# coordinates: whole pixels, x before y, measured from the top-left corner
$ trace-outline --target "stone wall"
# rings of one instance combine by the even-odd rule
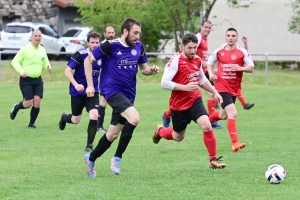
[[[2,24],[2,17],[8,17],[12,19],[12,21],[31,22],[40,22],[46,24],[50,26],[54,29],[57,30],[58,13],[58,8],[55,4],[55,0],[0,0],[0,26],[1,30],[3,29]]]

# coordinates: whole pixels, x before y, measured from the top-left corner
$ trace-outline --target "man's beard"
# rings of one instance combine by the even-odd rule
[[[133,41],[129,39],[129,35],[127,35],[127,37],[125,39],[126,44],[129,46],[133,46],[136,44],[134,43],[133,42]]]

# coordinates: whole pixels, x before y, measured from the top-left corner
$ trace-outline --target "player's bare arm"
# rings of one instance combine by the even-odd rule
[[[223,100],[222,98],[216,90],[211,84],[209,81],[206,81],[204,84],[200,85],[202,88],[211,93],[215,96],[214,97],[218,102],[220,105],[223,101]]]
[[[71,83],[71,85],[72,83],[77,91],[82,91],[84,90],[84,86],[82,84],[78,84],[76,80],[75,80],[72,72],[72,68],[68,67],[67,67],[65,71],[65,75]]]
[[[217,78],[217,76],[213,73],[213,69],[214,69],[213,65],[208,64],[207,66],[207,70],[209,74],[210,79],[211,81],[215,81]]]
[[[93,83],[92,74],[92,63],[96,60],[92,54],[90,54],[84,61],[84,67],[85,75],[87,82],[87,86],[88,84],[86,91],[88,97],[90,97],[94,96],[94,92],[95,92]]]
[[[235,66],[234,64],[231,68],[232,71],[240,71],[248,73],[253,73],[254,71],[254,66],[246,66],[242,67],[244,66],[239,66],[237,63]]]
[[[181,84],[175,83],[175,87],[174,87],[173,91],[184,91],[191,92],[197,89],[198,89],[199,86],[197,82],[189,82],[189,83],[185,85]]]
[[[159,71],[159,67],[157,66],[151,66],[151,67],[146,64],[148,63],[142,63],[144,64],[139,64],[140,72],[144,75],[154,75],[158,73]]]

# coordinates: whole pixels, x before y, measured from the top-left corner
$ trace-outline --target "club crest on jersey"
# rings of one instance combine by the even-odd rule
[[[197,65],[196,64],[192,64],[195,69],[197,69]]]
[[[99,59],[97,62],[97,66],[98,64],[100,66],[102,63],[101,59],[100,61]]]
[[[234,60],[236,59],[236,55],[234,53],[232,56],[231,54],[231,59]]]
[[[134,49],[132,49],[131,52],[132,55],[135,56],[137,55],[137,51]]]

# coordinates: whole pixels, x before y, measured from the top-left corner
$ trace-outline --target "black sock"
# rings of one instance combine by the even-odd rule
[[[17,110],[21,109],[25,109],[23,105],[23,101],[21,101],[16,107]]]
[[[104,107],[100,105],[99,104],[98,113],[98,117],[97,128],[103,128],[104,119],[105,113],[105,108],[107,107]]]
[[[40,109],[40,108],[33,107],[31,108],[30,117],[30,121],[29,126],[31,125],[35,125],[34,124],[38,116]]]
[[[88,125],[87,134],[88,132],[87,143],[87,147],[92,145],[94,141],[97,130],[97,120],[91,120],[91,118]]]
[[[67,114],[69,115],[64,115],[62,118],[65,122],[70,123],[72,123],[71,118],[72,118],[72,114]]]
[[[95,149],[91,152],[90,156],[90,160],[91,162],[95,162],[98,157],[99,157],[111,146],[112,142],[111,142],[107,139],[106,134],[104,134],[99,141],[99,142]]]
[[[122,131],[118,146],[115,155],[117,157],[122,158],[122,155],[125,151],[132,137],[133,131],[137,127],[127,122],[123,128]]]

